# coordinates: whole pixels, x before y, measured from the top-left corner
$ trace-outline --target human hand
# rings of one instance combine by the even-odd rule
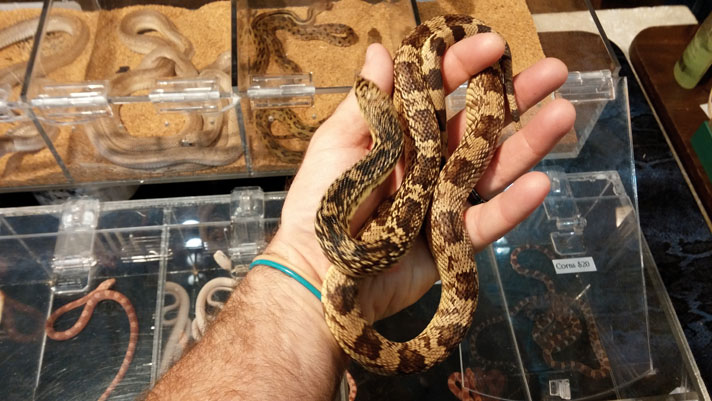
[[[317,241],[314,228],[315,215],[326,189],[338,176],[366,154],[371,144],[369,129],[358,108],[353,90],[315,133],[283,205],[281,226],[264,253],[286,260],[319,283],[323,282],[329,264]],[[543,173],[533,172],[523,174],[539,161],[573,125],[576,113],[568,101],[559,98],[548,104],[523,128],[499,146],[488,168],[476,186],[477,192],[489,202],[471,207],[464,214],[465,224],[476,251],[481,250],[525,219],[544,199],[549,190],[549,180]],[[419,237],[413,248],[397,265],[383,273],[363,280],[359,289],[362,311],[372,321],[391,315],[419,299],[439,277],[424,239]],[[497,34],[477,34],[448,48],[443,58],[443,81],[447,93],[500,58],[504,50],[504,42]],[[518,107],[523,112],[545,97],[564,82],[567,71],[563,63],[555,59],[545,59],[519,74],[514,80]],[[361,75],[377,84],[383,90],[391,94],[393,83],[393,63],[387,51],[381,45],[370,45]],[[359,208],[351,224],[356,228],[364,223],[380,202],[396,190],[402,179],[402,162],[387,181],[378,187]],[[464,117],[461,112],[448,122],[448,131],[451,150],[456,146],[464,131]]]

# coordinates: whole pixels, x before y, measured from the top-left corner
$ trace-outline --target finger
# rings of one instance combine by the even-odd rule
[[[561,61],[555,58],[546,58],[539,61],[532,66],[522,71],[514,77],[513,81],[518,107],[522,113],[531,107],[536,104],[562,85],[566,80],[568,74],[568,70],[565,64]]]
[[[330,116],[313,136],[317,142],[325,131],[345,142],[343,146],[357,146],[370,139],[368,127],[359,110],[353,88]],[[360,73],[362,77],[372,81],[382,90],[390,94],[393,86],[393,65],[391,57],[386,48],[379,44],[375,43],[367,48],[364,65]]]
[[[568,72],[566,65],[557,59],[551,58],[546,58],[538,62],[523,71],[514,78],[515,95],[520,112],[523,113],[531,107],[536,104],[562,85],[566,80]],[[449,150],[451,153],[460,141],[463,133],[466,122],[465,114],[461,111],[448,121]]]
[[[367,124],[361,114],[353,90],[351,90],[345,99],[314,134],[305,154],[304,160],[292,185],[297,186],[302,190],[298,193],[324,193],[329,185],[345,170],[365,156],[371,143],[371,138]],[[360,75],[372,81],[383,91],[391,94],[393,83],[393,63],[387,50],[381,44],[373,44],[367,48],[365,60]],[[351,222],[355,230],[364,222],[382,200],[388,196],[391,184],[388,180],[389,185],[378,186],[362,204]],[[314,204],[313,211],[318,207]],[[330,166],[327,170],[323,166]],[[315,203],[320,199],[315,198]]]
[[[516,180],[512,186],[489,201],[485,203],[471,207],[465,211],[465,226],[476,251],[480,251],[490,243],[500,238],[531,214],[542,202],[548,193],[550,185],[548,178],[543,172],[531,172]]]
[[[482,33],[464,39],[451,46],[445,53],[442,60],[442,71],[443,83],[446,93],[450,93],[463,83],[470,79],[474,75],[496,62],[504,54],[504,41],[497,33]]]
[[[530,169],[549,153],[562,137],[570,131],[576,119],[576,113],[572,104],[564,99],[557,99],[543,107],[529,123],[499,146],[495,152],[489,166],[476,186],[476,190],[484,199],[488,199],[503,190],[515,179]]]

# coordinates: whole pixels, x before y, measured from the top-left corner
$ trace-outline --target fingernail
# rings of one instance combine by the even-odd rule
[[[373,44],[372,44],[367,47],[365,58],[365,63],[369,63],[371,60],[374,54]]]

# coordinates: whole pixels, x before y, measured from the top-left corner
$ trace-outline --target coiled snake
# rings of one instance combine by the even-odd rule
[[[345,47],[351,46],[358,41],[358,36],[349,26],[333,23],[314,25],[315,17],[329,5],[319,4],[308,8],[307,18],[301,19],[293,11],[283,10],[265,12],[258,15],[251,22],[251,32],[255,50],[254,56],[249,67],[250,74],[265,74],[272,58],[285,73],[292,74],[303,72],[301,67],[287,56],[282,43],[276,35],[277,30],[285,30],[298,39],[306,41],[319,40],[334,46]],[[283,162],[294,164],[301,162],[304,151],[313,133],[324,120],[309,124],[305,123],[291,109],[260,109],[255,112],[256,130],[267,150]],[[275,135],[271,126],[276,122],[280,122],[288,127],[288,135]],[[298,140],[301,146],[294,150],[286,145],[283,141]]]
[[[64,341],[73,338],[83,330],[89,322],[96,306],[103,300],[112,300],[120,304],[127,316],[130,330],[129,343],[122,363],[117,373],[109,385],[99,398],[99,401],[106,400],[110,394],[127,373],[138,343],[139,328],[138,319],[134,308],[129,299],[120,292],[110,289],[116,280],[112,278],[102,282],[92,291],[83,297],[68,303],[54,311],[46,321],[45,330],[48,337],[56,341]],[[55,321],[64,314],[85,305],[79,317],[72,327],[66,330],[58,332],[54,328]]]
[[[181,132],[171,136],[137,137],[130,134],[114,119],[102,119],[94,120],[84,126],[88,138],[101,155],[116,165],[138,169],[183,168],[192,169],[210,166],[221,166],[234,162],[242,155],[241,140],[233,133],[226,113],[217,110],[210,113],[186,112],[186,121]],[[135,52],[146,55],[136,68],[116,75],[111,81],[111,96],[128,96],[137,91],[153,88],[155,79],[176,77],[212,79],[216,81],[221,93],[230,92],[230,76],[225,72],[230,70],[230,52],[221,53],[214,62],[199,72],[191,62],[194,52],[192,44],[164,14],[154,10],[139,9],[128,13],[121,21],[118,32],[122,42]],[[225,107],[227,100],[220,100],[219,109]],[[156,32],[161,36],[147,35],[146,32]],[[114,106],[114,114],[118,114],[118,106]]]
[[[592,310],[583,300],[556,292],[554,281],[541,271],[523,267],[519,260],[520,253],[535,251],[544,254],[550,261],[556,258],[548,247],[526,244],[512,250],[510,257],[511,265],[514,271],[523,276],[532,278],[543,283],[547,290],[545,294],[529,296],[521,300],[510,310],[508,315],[500,316],[482,322],[472,329],[470,347],[472,357],[480,364],[516,370],[517,366],[510,362],[485,360],[477,351],[476,345],[479,334],[488,327],[505,321],[508,316],[512,318],[522,313],[533,322],[532,337],[534,341],[541,349],[544,360],[550,368],[575,371],[594,379],[604,379],[610,375],[611,366],[601,341]],[[594,368],[576,360],[561,361],[554,358],[554,354],[562,351],[574,343],[582,334],[581,320],[575,315],[575,310],[580,311],[586,325],[588,339],[599,366]]]
[[[461,341],[471,324],[478,298],[478,280],[473,248],[463,222],[466,199],[490,161],[505,120],[505,101],[515,122],[520,118],[514,97],[511,54],[507,45],[500,61],[470,79],[467,90],[465,135],[440,172],[446,146],[446,123],[441,65],[442,56],[450,45],[462,39],[492,29],[472,17],[463,15],[447,15],[432,19],[419,26],[404,40],[395,57],[393,101],[372,83],[358,77],[354,87],[361,111],[370,126],[374,146],[367,156],[338,178],[327,190],[316,216],[316,233],[321,246],[331,264],[322,287],[322,297],[327,325],[344,351],[368,370],[382,374],[404,374],[424,371],[444,360]],[[429,209],[429,241],[442,284],[442,295],[435,315],[424,331],[410,341],[399,343],[384,338],[364,319],[358,300],[359,277],[377,274],[395,263],[411,246]],[[350,219],[359,204],[393,169],[403,151],[406,160],[405,176],[398,190],[356,237],[350,235]]]
[[[73,62],[83,51],[89,40],[89,28],[81,19],[68,15],[55,14],[48,17],[45,29],[45,34],[63,32],[71,37],[70,45],[48,56],[43,56],[41,60],[41,68],[35,68],[35,78],[52,72]],[[12,129],[8,130],[0,139],[0,156],[8,153],[21,152],[34,152],[45,148],[45,142],[31,122],[25,122]],[[22,21],[0,30],[0,49],[35,36],[39,22],[39,17]],[[21,61],[0,69],[0,85],[16,86],[22,84],[26,74],[27,62]],[[46,131],[50,140],[54,140],[59,131],[56,127],[46,126]]]

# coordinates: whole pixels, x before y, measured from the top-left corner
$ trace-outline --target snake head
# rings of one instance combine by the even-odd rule
[[[187,137],[185,137],[181,139],[180,142],[181,147],[192,147],[196,146],[196,140],[193,138]]]

